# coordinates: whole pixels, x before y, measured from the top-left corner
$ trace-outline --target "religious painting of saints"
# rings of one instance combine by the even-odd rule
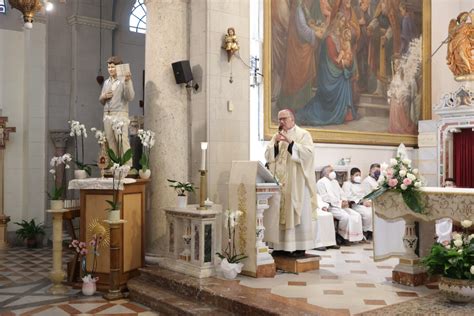
[[[344,143],[382,145],[397,145],[402,142],[413,146],[417,144],[418,121],[431,117],[430,81],[423,78],[430,78],[430,26],[431,0],[265,0],[264,70],[265,86],[264,124],[266,137],[271,137],[278,129],[277,114],[279,110],[289,108],[296,114],[296,124],[309,129],[315,142]]]

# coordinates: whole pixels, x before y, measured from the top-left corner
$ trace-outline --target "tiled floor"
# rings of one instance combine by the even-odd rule
[[[0,251],[0,315],[41,315],[54,316],[59,315],[109,315],[158,315],[144,306],[124,300],[110,302],[102,298],[100,294],[90,297],[83,296],[79,290],[72,289],[65,295],[52,295],[46,292],[51,285],[47,275],[51,269],[51,248],[36,249],[14,248],[6,251]],[[65,252],[64,257],[71,256],[72,252]]]
[[[311,251],[312,253],[321,255],[320,270],[304,273],[297,275],[293,274],[279,273],[274,279],[256,279],[238,276],[242,285],[258,288],[271,288],[271,293],[288,297],[305,298],[308,303],[323,307],[344,309],[349,310],[351,314],[359,313],[389,305],[402,302],[418,297],[423,297],[438,290],[424,286],[413,288],[392,283],[391,278],[392,269],[398,263],[398,259],[391,259],[381,262],[374,262],[372,258],[373,252],[370,244],[358,244],[336,250],[331,249],[325,252]]]

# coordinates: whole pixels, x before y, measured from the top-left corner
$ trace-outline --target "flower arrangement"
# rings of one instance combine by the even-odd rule
[[[98,129],[92,126],[91,131],[95,133],[95,138],[96,138],[99,145],[100,146],[101,146],[105,145],[107,141],[106,138],[104,131]]]
[[[195,190],[194,184],[189,182],[180,182],[176,180],[168,179],[166,180],[171,183],[168,185],[176,190],[175,191],[178,193],[178,196],[186,196],[186,192],[194,192]]]
[[[145,171],[150,168],[149,167],[149,162],[151,150],[155,142],[155,134],[153,131],[140,129],[138,131],[138,136],[140,139],[143,146],[143,152],[140,161],[139,161],[143,171]]]
[[[75,147],[75,163],[78,168],[85,171],[90,177],[91,174],[91,165],[84,162],[84,138],[87,138],[87,131],[85,125],[80,123],[79,121],[72,120],[67,122],[70,124],[70,136],[74,137]],[[81,144],[81,155],[79,160],[79,154],[78,149],[79,137]]]
[[[429,255],[422,259],[422,263],[427,267],[429,274],[438,274],[448,278],[474,280],[474,234],[469,234],[469,229],[472,225],[472,220],[463,220],[461,224],[463,228],[463,233],[453,232],[451,240],[440,243],[435,243],[432,247]]]
[[[112,127],[115,137],[117,140],[117,154],[110,148],[107,149],[107,153],[110,159],[111,164],[117,163],[121,166],[126,164],[132,157],[132,151],[130,147],[124,154],[123,149],[123,129],[130,124],[130,120],[126,119],[122,119],[112,118]],[[110,118],[107,117],[103,120],[110,119]]]
[[[418,169],[412,168],[410,159],[397,155],[397,157],[390,159],[390,165],[383,163],[381,166],[381,174],[378,180],[379,188],[365,196],[364,199],[373,199],[381,195],[388,190],[396,191],[401,193],[404,201],[411,210],[417,213],[421,213],[424,211],[424,207],[419,189],[422,185]]]
[[[104,237],[100,234],[94,234],[88,244],[85,242],[81,242],[77,240],[73,240],[68,247],[71,248],[79,255],[80,259],[80,265],[82,273],[82,279],[84,283],[93,282],[97,281],[99,277],[94,277],[95,272],[97,268],[97,258],[99,255],[98,249]],[[87,265],[86,258],[89,251],[88,248],[89,245],[93,255],[93,257],[91,270],[87,270]]]
[[[238,210],[233,210],[227,209],[224,214],[225,216],[224,225],[228,232],[228,236],[227,245],[225,249],[222,253],[218,252],[216,254],[219,258],[228,262],[229,263],[238,263],[248,257],[244,254],[237,254],[237,248],[235,244],[235,240],[236,226],[238,225],[239,219],[242,214],[242,212]]]
[[[52,193],[47,193],[49,198],[52,200],[60,200],[64,190],[65,189],[61,186],[57,186],[56,182],[58,171],[59,171],[62,164],[65,164],[64,169],[68,169],[71,167],[67,164],[72,160],[70,153],[67,153],[61,156],[56,156],[51,159],[50,162],[51,169],[49,171],[50,175],[51,173],[53,177],[53,188]]]
[[[112,186],[113,196],[112,200],[106,200],[106,201],[110,206],[111,207],[106,210],[116,210],[120,209],[121,205],[121,204],[118,199],[118,195],[121,181],[128,173],[130,169],[130,166],[126,165],[120,166],[119,164],[115,163],[110,169],[112,173],[113,177],[112,178]]]

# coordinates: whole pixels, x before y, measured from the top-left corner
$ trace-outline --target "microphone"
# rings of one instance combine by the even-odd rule
[[[283,125],[279,125],[278,132],[280,133],[283,129]]]

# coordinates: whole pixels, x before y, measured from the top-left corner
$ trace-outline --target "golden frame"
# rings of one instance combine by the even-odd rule
[[[408,135],[373,132],[327,130],[319,128],[306,128],[311,134],[314,142],[323,143],[334,143],[376,145],[399,145],[401,142],[408,146],[417,146],[418,140],[418,135]],[[421,120],[427,120],[431,119],[431,18],[431,0],[421,0],[423,13],[422,23],[422,97]],[[266,140],[270,139],[278,130],[278,126],[270,120],[272,116],[271,109],[271,11],[271,0],[264,0],[264,65],[263,69],[264,79],[264,136]]]

